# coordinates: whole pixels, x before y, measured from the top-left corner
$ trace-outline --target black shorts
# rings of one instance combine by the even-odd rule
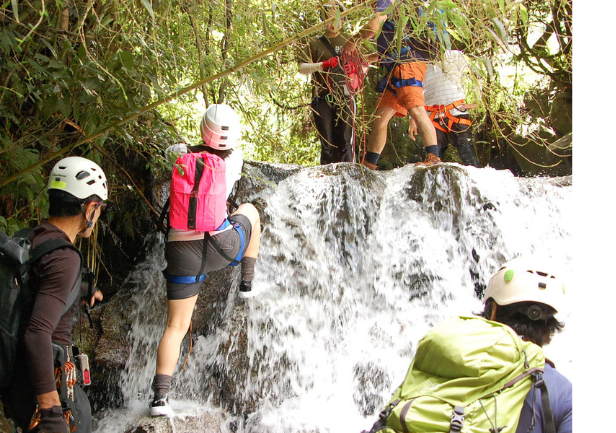
[[[203,267],[202,274],[206,274],[213,271],[219,270],[233,263],[218,252],[217,248],[230,258],[236,258],[241,251],[240,261],[243,256],[250,240],[252,229],[249,219],[245,215],[238,214],[229,216],[229,220],[234,227],[217,234],[208,238],[206,253],[206,259]],[[198,274],[202,266],[203,240],[196,240],[192,241],[178,241],[166,242],[165,257],[167,261],[166,275],[192,277]],[[167,299],[176,300],[189,298],[198,294],[201,286],[202,282],[177,283],[167,280]],[[238,229],[242,232],[244,239],[243,246]]]

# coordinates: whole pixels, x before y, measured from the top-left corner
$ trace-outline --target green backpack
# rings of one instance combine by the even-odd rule
[[[546,359],[541,348],[533,343],[524,341],[508,326],[476,317],[456,317],[447,320],[429,331],[419,343],[416,354],[405,378],[369,433],[420,432],[503,433],[515,433],[524,401],[533,384],[541,389],[543,397],[547,396],[547,390],[541,378]],[[551,410],[544,405],[544,410],[551,417]]]
[[[25,229],[16,233],[12,238],[0,231],[0,388],[9,385],[16,360],[18,340],[17,336],[22,308],[31,298],[31,292],[28,286],[29,271],[32,264],[44,255],[56,249],[66,247],[71,248],[81,254],[78,248],[64,239],[53,239],[43,242],[34,249],[30,249],[30,237],[33,229]],[[72,306],[79,293],[81,278],[78,277],[62,315]]]

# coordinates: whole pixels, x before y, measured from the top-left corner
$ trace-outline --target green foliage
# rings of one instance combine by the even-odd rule
[[[318,11],[322,0],[267,2],[260,0],[220,0],[206,3],[189,0],[124,2],[119,0],[100,2],[80,2],[69,0],[19,2],[12,0],[0,5],[0,181],[26,169],[28,173],[1,187],[0,224],[7,226],[12,217],[24,221],[40,219],[46,173],[57,158],[32,170],[33,164],[140,111],[146,106],[192,84],[218,77],[167,103],[70,151],[96,159],[111,169],[116,161],[139,156],[151,171],[162,167],[162,148],[181,140],[191,143],[199,142],[198,123],[206,105],[226,101],[242,113],[246,156],[251,159],[309,165],[318,163],[319,143],[311,123],[309,80],[298,75],[296,53],[302,44],[322,33],[318,28],[298,42],[296,36],[320,23]],[[520,110],[530,88],[538,83],[543,90],[535,94],[547,96],[547,108],[559,90],[571,83],[571,3],[565,0],[506,2],[502,0],[432,0],[420,15],[411,3],[398,9],[401,20],[413,23],[418,34],[426,32],[444,49],[462,49],[473,62],[472,99],[480,105],[474,116],[495,136],[506,137],[537,122],[545,124],[545,111]],[[343,29],[353,34],[370,18],[372,8],[366,5],[343,19]],[[368,131],[371,111],[359,118],[358,135]],[[116,188],[128,184],[119,169]],[[264,57],[260,54],[278,44],[284,47]],[[241,62],[259,57],[239,70],[232,69]],[[513,68],[516,72],[512,81],[502,68]],[[535,71],[537,79],[524,79],[527,70]],[[344,0],[347,7],[361,3],[357,0]],[[394,138],[394,142],[407,141],[403,136]],[[369,52],[371,43],[366,42],[363,49]]]

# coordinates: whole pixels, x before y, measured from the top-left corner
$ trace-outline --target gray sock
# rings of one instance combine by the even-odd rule
[[[257,259],[250,257],[243,257],[241,261],[242,267],[242,280],[248,282],[254,280],[254,270],[255,264]]]
[[[172,379],[172,376],[160,374],[154,376],[152,387],[154,391],[154,399],[158,399],[168,394],[169,393]]]

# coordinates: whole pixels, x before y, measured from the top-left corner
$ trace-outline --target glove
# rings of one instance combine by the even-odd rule
[[[349,62],[345,64],[344,65],[344,69],[347,76],[350,76],[357,73],[357,69],[355,63],[353,62]]]
[[[338,64],[339,62],[339,58],[337,57],[333,57],[329,59],[323,62],[322,61],[322,66],[323,70],[327,70],[331,68],[335,68]]]
[[[344,64],[344,70],[348,79],[347,84],[350,91],[356,91],[359,87],[359,75],[357,74],[357,70],[356,66],[354,62],[349,62]]]
[[[39,409],[40,416],[40,420],[37,425],[38,429],[37,431],[41,433],[69,433],[69,427],[63,414],[62,406],[55,406],[49,409]]]

